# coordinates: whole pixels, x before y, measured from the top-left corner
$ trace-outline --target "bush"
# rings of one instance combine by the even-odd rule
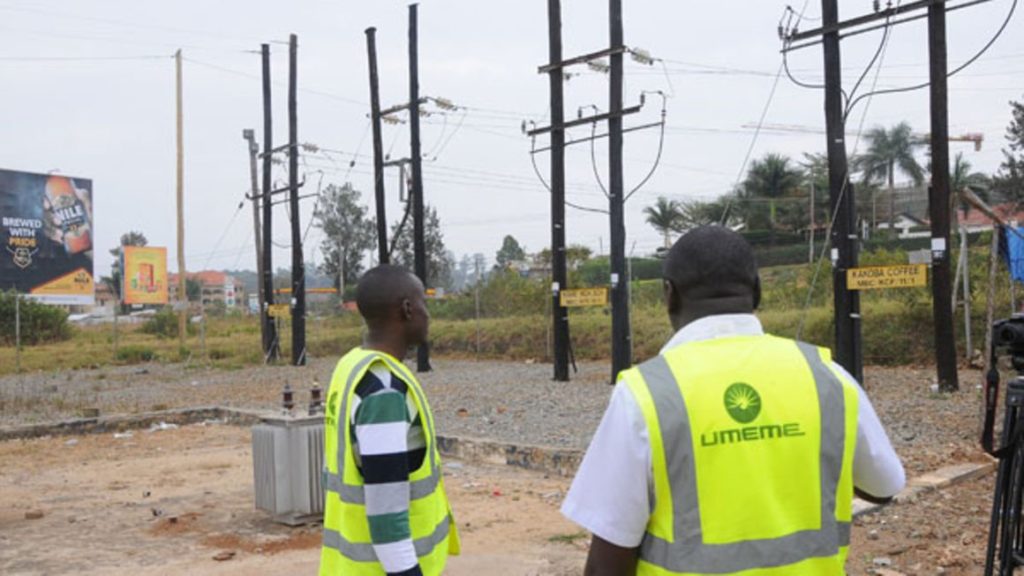
[[[178,315],[169,307],[165,307],[156,314],[144,322],[140,329],[143,333],[157,336],[161,338],[176,338],[178,335]],[[195,327],[190,324],[187,327],[187,333],[191,335],[195,333]]]
[[[153,361],[157,358],[156,352],[151,348],[144,346],[132,345],[122,347],[117,350],[116,357],[117,361],[128,364],[134,364]]]
[[[64,341],[71,338],[72,330],[67,321],[68,314],[62,309],[40,303],[21,295],[20,300],[20,332],[22,345],[34,345]],[[12,292],[0,292],[0,343],[7,345],[14,345],[16,340],[16,294]]]

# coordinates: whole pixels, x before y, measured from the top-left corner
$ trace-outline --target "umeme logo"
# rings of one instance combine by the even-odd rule
[[[761,415],[762,405],[761,396],[755,388],[747,383],[737,382],[727,388],[723,396],[724,407],[729,416],[742,427],[701,433],[701,447],[709,447],[727,445],[744,442],[768,440],[804,436],[805,434],[798,422],[792,422],[779,424],[762,422],[758,425],[747,425],[753,423]]]
[[[761,407],[761,399],[759,393],[751,386],[745,383],[733,383],[725,392],[724,397],[724,401],[727,412],[737,423],[744,424],[748,424],[757,418],[760,413]]]

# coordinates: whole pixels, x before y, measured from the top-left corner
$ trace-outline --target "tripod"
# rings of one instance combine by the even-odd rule
[[[1021,440],[1024,433],[1024,377],[1017,377],[1007,385],[1006,405],[1002,435],[1002,447],[997,451],[990,450],[991,446],[985,448],[1000,458],[994,494],[990,529],[984,576],[1012,576],[1016,568],[1024,565],[1024,527],[1021,522],[1022,502],[1024,495],[1024,444]],[[990,439],[992,418],[988,415],[986,422]]]

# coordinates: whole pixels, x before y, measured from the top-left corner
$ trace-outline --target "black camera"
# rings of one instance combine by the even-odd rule
[[[997,321],[992,325],[993,343],[993,348],[1001,348],[1006,350],[1009,354],[1013,368],[1019,372],[1024,372],[1024,314],[1015,314],[1009,318]],[[995,349],[992,354],[995,355]]]

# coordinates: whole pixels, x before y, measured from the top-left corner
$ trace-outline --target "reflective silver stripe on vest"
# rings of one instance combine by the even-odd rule
[[[842,384],[821,360],[817,348],[803,343],[797,343],[812,372],[818,392],[822,428],[820,457],[821,497],[821,529],[798,532],[778,538],[722,544],[704,544],[701,528],[696,476],[692,454],[691,429],[685,402],[667,361],[661,355],[638,366],[651,394],[661,428],[668,478],[672,495],[674,543],[647,533],[640,546],[640,558],[671,572],[690,572],[708,574],[727,574],[750,569],[783,566],[814,557],[828,557],[838,554],[838,548],[849,544],[850,528],[849,522],[837,522],[835,516],[837,489],[842,467],[845,433],[845,403]]]
[[[382,360],[396,373],[401,374],[400,369],[388,358],[374,354],[358,362],[350,374],[345,386],[341,402],[341,416],[338,420],[337,459],[338,474],[334,474],[325,469],[325,490],[337,493],[342,502],[359,505],[365,505],[365,496],[363,486],[345,484],[342,475],[346,452],[346,440],[349,428],[348,400],[356,383],[354,378],[369,364],[376,360]],[[421,408],[421,418],[428,434],[431,447],[429,450],[431,475],[425,478],[410,483],[410,501],[416,500],[432,495],[440,482],[441,472],[436,460],[436,441],[434,433],[432,416],[427,413],[425,398],[416,386],[406,381],[407,388],[413,391]]]
[[[342,502],[350,504],[365,505],[363,486],[348,485],[344,484],[339,474],[328,474],[326,479],[325,490],[337,493]],[[430,496],[436,490],[440,480],[440,473],[436,469],[430,476],[410,483],[410,500],[413,501]]]
[[[378,560],[371,543],[354,543],[347,540],[337,531],[325,528],[323,536],[323,546],[338,552],[347,559],[358,562],[377,562]],[[432,534],[413,541],[414,546],[417,557],[422,557],[431,553],[449,535],[451,518],[447,514],[444,519],[436,526]]]

